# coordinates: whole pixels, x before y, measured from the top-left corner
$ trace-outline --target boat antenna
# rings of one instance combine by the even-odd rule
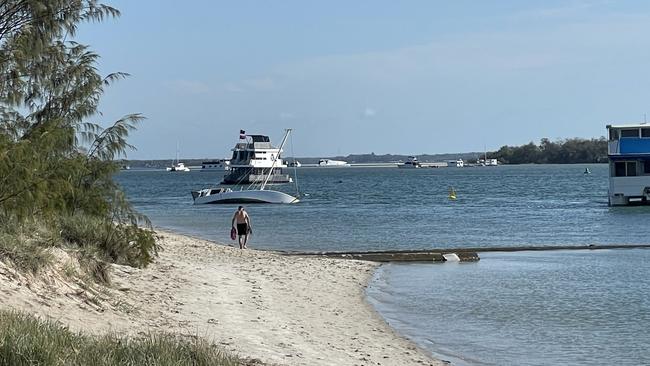
[[[288,136],[292,129],[288,128],[290,129],[285,129],[285,134],[278,150],[278,154],[273,162],[268,174],[267,175],[260,189],[260,190],[264,190],[267,183],[271,176],[273,172],[273,170],[277,161],[280,160],[280,157],[282,150],[283,147],[286,142]]]
[[[300,197],[299,187],[298,182],[296,158],[293,145],[293,139],[292,136],[290,141],[291,147],[291,152],[293,159],[294,181],[295,179],[296,197]]]

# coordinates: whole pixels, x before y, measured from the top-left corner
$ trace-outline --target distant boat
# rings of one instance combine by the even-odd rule
[[[201,163],[201,171],[226,171],[230,170],[230,161],[226,159],[218,159],[220,160],[205,161]]]
[[[190,170],[191,169],[187,167],[181,162],[176,163],[176,164],[166,168],[167,171],[174,172],[189,172]]]
[[[301,167],[302,165],[299,161],[295,160],[287,165],[290,167]]]
[[[588,175],[586,174],[591,174],[591,170],[590,172],[589,168],[585,168],[585,170],[584,170],[583,174]]]
[[[278,156],[270,166],[264,179],[259,187],[254,184],[250,184],[249,189],[234,190],[224,187],[209,188],[191,192],[195,204],[215,204],[238,203],[298,203],[300,199],[283,192],[265,189],[275,171],[275,164],[280,164],[281,160]],[[281,151],[292,129],[287,129],[284,137],[278,151]]]
[[[459,160],[452,160],[448,161],[447,166],[450,167],[458,167],[462,168],[465,165],[463,160],[461,159],[457,159]]]
[[[409,156],[407,161],[403,163],[397,164],[398,168],[407,169],[413,169],[420,168],[422,167],[421,163],[418,162],[417,157],[413,156]]]
[[[184,163],[180,162],[179,161],[179,146],[177,142],[176,156],[170,167],[166,167],[166,171],[173,172],[189,172],[190,170],[189,168],[184,165]]]
[[[350,166],[350,164],[344,161],[341,161],[329,159],[320,159],[318,163],[318,166],[323,167],[337,167]]]

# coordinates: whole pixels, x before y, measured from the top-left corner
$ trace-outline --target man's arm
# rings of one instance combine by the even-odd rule
[[[246,215],[246,219],[245,217],[248,226],[251,227],[252,227],[250,217],[247,213]]]

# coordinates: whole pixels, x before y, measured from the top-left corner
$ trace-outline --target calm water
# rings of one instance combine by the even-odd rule
[[[305,195],[303,202],[295,205],[247,205],[255,231],[251,244],[255,248],[290,250],[355,250],[574,244],[650,244],[650,207],[611,208],[607,206],[607,165],[564,165],[560,166],[527,166],[404,170],[384,168],[304,168],[298,170],[300,189]],[[617,250],[613,251],[483,254],[481,262],[469,264],[391,264],[378,271],[368,294],[375,307],[397,329],[427,349],[459,364],[531,365],[554,364],[650,364],[650,355],[644,346],[650,339],[648,264],[650,250]],[[220,180],[221,174],[216,172],[173,173],[157,171],[126,171],[117,176],[136,208],[150,217],[155,225],[225,243],[229,242],[230,221],[236,205],[193,205],[189,191],[212,185]],[[458,200],[448,201],[448,189],[454,186]],[[294,186],[284,185],[276,187],[291,193]],[[588,166],[593,174],[581,174]]]
[[[424,347],[457,364],[488,365],[650,365],[650,278],[648,269],[650,250],[617,250],[502,253],[484,253],[479,263],[413,264],[409,265],[391,264],[381,267],[368,291],[371,301],[389,323]]]
[[[607,167],[603,165],[589,166],[593,174],[583,175],[585,165],[565,166],[528,166],[406,170],[383,168],[306,168],[298,169],[301,192],[309,195],[298,205],[247,205],[256,233],[251,244],[258,248],[293,250],[328,250],[419,249],[440,247],[495,246],[512,246],[530,244],[650,243],[650,207],[614,208],[607,207]],[[190,190],[211,186],[220,180],[221,174],[214,172],[171,173],[162,171],[125,171],[118,177],[133,203],[157,225],[223,242],[229,242],[230,222],[235,205],[192,205]],[[458,200],[449,202],[448,190],[452,185],[457,192]],[[290,184],[277,187],[290,192],[294,189]]]

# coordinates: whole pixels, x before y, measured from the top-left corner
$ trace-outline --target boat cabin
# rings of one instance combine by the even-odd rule
[[[609,205],[650,204],[650,125],[643,123],[638,124],[618,125],[607,125],[608,135],[609,187]]]

